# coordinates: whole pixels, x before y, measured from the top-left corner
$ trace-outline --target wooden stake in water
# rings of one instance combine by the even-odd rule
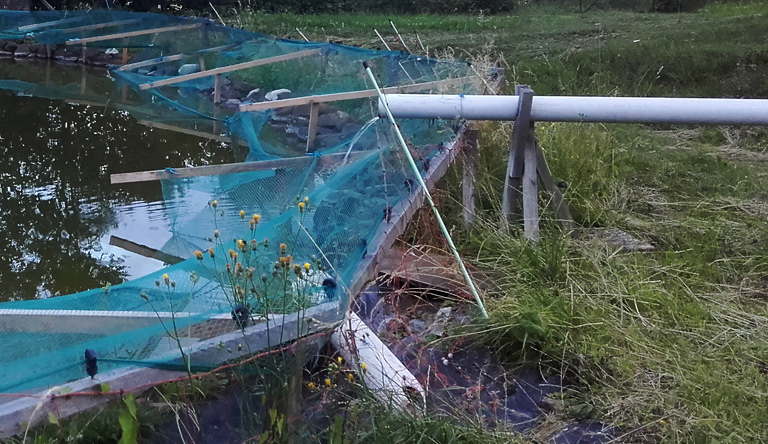
[[[386,99],[379,86],[367,62],[363,62],[364,67],[377,92],[378,96],[386,111],[387,117],[394,131],[417,181],[423,192],[425,197],[437,220],[441,231],[445,238],[450,250],[457,262],[471,292],[484,318],[488,318],[487,312],[471,277],[464,263],[453,242],[449,232],[433,200],[426,184],[423,179],[402,135],[387,104]]]

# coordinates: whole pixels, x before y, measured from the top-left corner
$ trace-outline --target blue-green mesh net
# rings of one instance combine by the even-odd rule
[[[16,42],[16,57],[51,57],[63,63],[107,65],[108,69],[97,81],[74,78],[52,78],[32,69],[25,78],[0,78],[0,88],[46,98],[110,103],[142,120],[226,138],[246,162],[267,162],[251,171],[175,179],[172,168],[161,184],[172,236],[162,249],[167,254],[188,259],[152,274],[116,286],[48,299],[2,303],[0,393],[36,390],[84,377],[84,349],[97,350],[101,372],[131,364],[156,365],[178,360],[182,350],[238,328],[230,313],[238,304],[249,307],[252,320],[283,314],[297,313],[319,304],[336,303],[340,319],[348,304],[348,288],[362,259],[373,251],[370,241],[389,221],[391,209],[410,197],[416,182],[396,142],[390,123],[376,118],[376,99],[369,97],[317,104],[317,136],[308,155],[310,104],[241,113],[239,105],[283,99],[372,89],[360,62],[369,61],[383,88],[458,78],[450,86],[429,84],[423,91],[475,92],[476,85],[465,62],[437,60],[400,52],[367,50],[328,43],[306,43],[278,39],[217,25],[207,20],[110,11],[25,13],[0,11],[0,40]],[[423,173],[431,161],[456,136],[450,122],[402,121],[400,126]],[[214,103],[214,76],[153,88],[142,86],[179,75],[310,50],[310,55],[221,74],[220,103]],[[124,47],[132,67],[121,68]],[[115,37],[82,43],[86,38],[106,35]],[[220,362],[227,358],[227,350],[221,350]]]

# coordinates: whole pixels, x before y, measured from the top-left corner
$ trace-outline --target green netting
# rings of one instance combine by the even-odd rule
[[[129,364],[155,365],[179,362],[180,352],[223,333],[238,331],[230,315],[238,304],[248,306],[253,320],[284,314],[296,314],[318,304],[335,303],[340,318],[349,301],[347,290],[363,257],[372,252],[371,238],[387,224],[391,210],[411,196],[415,182],[397,145],[389,123],[375,118],[375,98],[361,98],[319,104],[316,142],[308,154],[310,104],[240,113],[239,105],[282,99],[371,89],[360,62],[368,60],[384,87],[456,78],[452,92],[475,92],[476,82],[468,80],[470,69],[461,61],[442,61],[399,52],[365,50],[328,43],[305,43],[277,39],[220,26],[206,20],[109,11],[24,13],[0,11],[0,50],[13,41],[17,57],[22,50],[35,57],[110,66],[98,80],[57,79],[31,70],[26,78],[1,78],[0,88],[52,99],[89,101],[122,108],[139,119],[229,138],[242,161],[270,161],[269,168],[211,176],[174,178],[174,169],[161,184],[172,237],[162,249],[166,253],[188,259],[142,278],[116,286],[43,300],[10,302],[0,305],[5,320],[0,336],[2,363],[0,392],[19,392],[60,384],[84,376],[84,349],[91,348],[98,352],[101,372]],[[423,171],[428,171],[432,159],[455,137],[451,122],[401,121],[401,126]],[[312,55],[221,74],[221,103],[214,103],[214,76],[208,76],[178,84],[146,89],[142,85],[188,73],[310,50]],[[127,70],[118,67],[125,47],[131,63],[148,62]],[[126,36],[120,33],[176,27],[173,31]],[[81,46],[81,39],[106,35],[118,35]],[[424,91],[448,91],[448,86],[430,85]],[[227,350],[219,350],[217,361],[227,360]]]

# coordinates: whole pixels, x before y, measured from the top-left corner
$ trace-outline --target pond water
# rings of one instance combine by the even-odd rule
[[[79,104],[72,100],[51,100],[29,96],[25,93],[0,90],[0,188],[0,243],[3,247],[0,262],[0,301],[46,298],[119,283],[162,268],[164,262],[136,254],[114,245],[121,239],[158,249],[171,237],[159,182],[110,185],[110,174],[185,166],[227,163],[237,160],[227,143],[144,126],[125,111],[116,108],[117,102]],[[104,70],[91,70],[46,62],[0,60],[0,83],[11,78],[35,83],[39,78],[79,84],[91,91],[104,82],[102,89],[115,91]]]

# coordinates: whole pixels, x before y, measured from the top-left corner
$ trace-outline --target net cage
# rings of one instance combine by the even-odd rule
[[[111,11],[27,12],[0,11],[0,51],[20,57],[53,59],[63,63],[107,66],[98,81],[45,77],[39,72],[30,72],[28,78],[0,79],[0,88],[50,99],[108,101],[139,119],[183,131],[205,133],[231,142],[235,157],[249,165],[221,169],[218,174],[186,176],[169,167],[161,176],[164,204],[172,235],[161,251],[185,260],[152,274],[117,285],[54,298],[0,303],[1,393],[30,392],[85,377],[84,349],[96,350],[100,373],[130,365],[204,368],[302,336],[312,330],[299,321],[312,317],[320,322],[335,322],[343,318],[363,259],[373,252],[376,235],[389,225],[393,209],[410,200],[417,186],[389,122],[377,118],[375,94],[361,64],[368,60],[382,87],[403,91],[471,93],[479,91],[479,80],[464,61],[434,59],[402,52],[367,50],[330,43],[297,42],[221,26],[204,19]],[[430,161],[456,139],[456,121],[400,121],[400,127],[423,174],[430,171]],[[239,349],[233,350],[220,339],[229,334]]]

